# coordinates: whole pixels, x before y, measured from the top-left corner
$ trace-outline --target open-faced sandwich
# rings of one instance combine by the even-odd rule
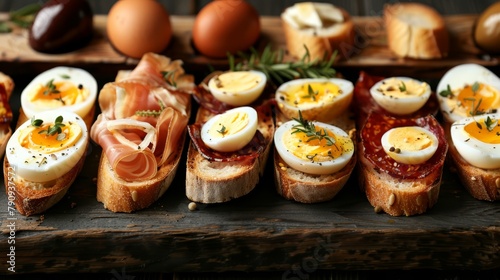
[[[447,71],[440,81],[437,88],[437,94],[443,118],[443,122],[450,147],[449,152],[451,163],[455,168],[463,185],[473,197],[480,200],[493,201],[500,200],[500,166],[497,161],[498,131],[498,117],[497,113],[500,108],[500,80],[491,70],[476,64],[463,64],[454,67]]]
[[[99,95],[100,114],[91,129],[91,139],[103,148],[98,169],[97,184],[97,199],[109,210],[115,212],[131,212],[148,207],[163,195],[170,185],[176,173],[183,149],[187,126],[191,111],[191,93],[194,79],[192,75],[185,74],[181,61],[168,58],[157,54],[146,53],[132,72],[120,72],[116,81],[105,84]]]
[[[12,135],[12,131],[11,124],[13,117],[13,113],[10,106],[9,101],[11,95],[14,87],[14,82],[11,77],[5,74],[0,72],[0,158],[4,155],[5,149],[7,142]]]
[[[17,126],[30,119],[38,113],[50,110],[59,109],[72,111],[81,117],[87,125],[89,130],[94,120],[95,110],[95,103],[97,96],[97,83],[94,77],[88,72],[79,68],[60,66],[43,72],[34,78],[23,90],[21,94],[21,106]]]
[[[267,78],[261,71],[231,71],[222,73],[214,73],[205,79],[195,90],[195,98],[199,104],[195,122],[189,126],[189,134],[191,138],[191,143],[188,149],[186,177],[186,196],[192,201],[204,203],[220,203],[244,196],[254,189],[263,173],[273,140],[274,130],[274,123],[271,107],[262,95],[266,88]]]
[[[348,180],[356,164],[355,147],[355,126],[351,104],[353,96],[353,85],[350,81],[339,78],[319,78],[317,79],[297,79],[282,84],[277,90],[275,96],[278,109],[276,113],[277,128],[274,139],[275,146],[274,159],[274,175],[277,192],[286,199],[304,203],[316,203],[330,200],[341,190]]]
[[[20,214],[27,216],[44,212],[58,202],[65,194],[79,173],[85,160],[85,153],[89,139],[87,127],[82,118],[73,112],[62,110],[51,110],[37,113],[30,119],[21,124],[13,134],[7,144],[3,167],[5,184],[8,194],[15,198],[15,205]]]
[[[355,87],[354,94],[356,103],[357,115],[356,123],[359,129],[358,146],[359,179],[360,185],[376,212],[385,212],[394,216],[409,216],[423,213],[435,205],[438,199],[444,163],[447,151],[447,144],[442,127],[435,117],[439,109],[437,101],[428,84],[408,77],[393,77],[387,78],[370,76],[366,73],[362,72]]]

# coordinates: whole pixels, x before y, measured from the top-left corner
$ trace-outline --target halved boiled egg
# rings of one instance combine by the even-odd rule
[[[208,120],[201,128],[201,139],[206,145],[214,150],[222,152],[230,152],[240,150],[250,142],[256,133],[258,121],[258,115],[255,109],[251,107],[245,106],[231,109],[221,114],[215,116]]]
[[[454,67],[444,74],[437,87],[437,95],[439,102],[441,111],[447,121],[454,122],[467,117],[488,113],[495,113],[500,107],[500,78],[483,66],[475,64],[463,64]]]
[[[404,115],[413,113],[420,109],[427,101],[431,94],[431,90],[429,84],[409,77],[391,77],[380,81],[371,87],[370,93],[376,103],[389,112],[398,115]]]
[[[29,119],[38,113],[59,108],[63,108],[84,117],[93,109],[97,95],[97,83],[94,77],[89,73],[82,69],[70,67],[55,67],[44,72],[35,77],[24,89],[21,94],[21,106],[24,113]]]
[[[210,91],[215,98],[220,101],[233,106],[242,106],[251,104],[254,101],[261,95],[267,82],[267,77],[263,72],[251,70],[252,71],[240,71],[226,72],[215,76],[210,79],[208,85]]]
[[[305,173],[318,175],[325,174],[332,174],[339,171],[347,165],[351,159],[354,153],[354,145],[352,140],[346,132],[335,126],[319,122],[309,122],[302,119],[300,122],[296,120],[289,121],[281,125],[276,131],[274,136],[275,146],[277,151],[284,162],[294,169]]]
[[[438,146],[438,139],[433,133],[426,129],[418,126],[405,126],[403,127],[399,127],[393,128],[384,133],[381,139],[381,143],[384,150],[389,156],[399,163],[408,164],[420,164],[425,162],[431,158],[437,150]]]
[[[72,169],[84,155],[88,141],[88,137],[87,126],[80,116],[72,112],[61,110],[54,110],[35,114],[32,118],[21,125],[13,134],[7,144],[6,151],[6,156],[16,175],[33,182],[47,182],[58,178]]]
[[[349,106],[352,100],[354,87],[352,82],[344,79],[336,78],[325,79],[320,78],[316,79],[298,79],[287,82],[283,84],[277,89],[275,97],[280,110],[288,119],[299,118],[299,110],[305,119],[323,122],[330,122],[335,118],[344,113]]]
[[[451,137],[454,145],[461,156],[469,163],[474,166],[485,169],[493,169],[500,168],[500,125],[499,127],[500,114],[488,114],[484,115],[466,118],[460,120],[453,123],[451,127]]]

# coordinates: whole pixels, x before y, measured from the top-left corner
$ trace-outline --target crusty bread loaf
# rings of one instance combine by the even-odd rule
[[[130,213],[137,210],[143,209],[149,206],[160,198],[170,186],[176,174],[183,150],[183,146],[185,135],[179,141],[179,146],[175,153],[171,155],[173,160],[165,162],[158,170],[157,174],[151,179],[139,181],[126,181],[117,177],[110,165],[105,153],[101,154],[98,170],[97,185],[97,200],[103,203],[105,208],[113,212],[121,212]]]
[[[195,202],[206,203],[222,203],[245,195],[254,189],[263,173],[273,141],[274,131],[274,123],[271,115],[259,120],[257,129],[260,131],[266,140],[267,146],[257,159],[232,162],[218,162],[210,161],[201,155],[191,142],[187,155],[186,182],[186,196],[191,200]],[[214,115],[206,109],[201,106],[198,110],[195,122],[204,123]]]
[[[42,183],[34,182],[26,180],[15,174],[15,169],[11,171],[11,166],[6,156],[5,155],[3,164],[4,180],[7,193],[10,191],[14,191],[15,205],[19,213],[26,216],[42,213],[54,205],[62,199],[80,172],[85,162],[85,156],[83,156],[71,170],[55,180]]]
[[[386,27],[388,47],[398,56],[419,59],[433,59],[447,57],[449,50],[449,35],[443,17],[434,9],[424,4],[416,3],[398,3],[394,4],[387,4],[384,8],[384,18]]]
[[[361,188],[365,192],[369,202],[374,208],[376,213],[383,212],[393,216],[410,216],[424,213],[436,204],[439,195],[442,175],[442,168],[438,168],[432,173],[421,179],[395,179],[387,174],[376,171],[374,167],[364,158],[362,149],[358,149],[358,155],[359,184]]]
[[[348,12],[342,8],[336,7],[343,14],[343,22],[336,23],[329,27],[318,30],[314,28],[298,28],[290,23],[285,16],[286,11],[281,15],[283,28],[285,36],[287,49],[290,55],[299,59],[303,57],[308,50],[311,61],[316,59],[321,60],[326,57],[327,59],[336,51],[340,57],[347,58],[352,54],[351,52],[355,36],[354,24]]]

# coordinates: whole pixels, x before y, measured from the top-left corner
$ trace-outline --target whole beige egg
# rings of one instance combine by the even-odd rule
[[[486,10],[481,13],[476,22],[474,29],[474,40],[477,46],[483,50],[490,53],[500,53],[500,1],[489,6]]]
[[[163,5],[155,0],[118,0],[111,8],[108,14],[106,28],[108,40],[117,51],[127,56],[134,58],[141,58],[143,54],[150,52],[159,53],[165,50],[168,46],[172,37],[172,28],[168,11],[163,6]]]

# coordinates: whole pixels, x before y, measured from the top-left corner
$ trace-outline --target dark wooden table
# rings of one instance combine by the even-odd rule
[[[61,202],[44,214],[26,218],[17,214],[9,216],[5,192],[0,194],[0,217],[2,234],[0,238],[0,276],[8,273],[10,224],[15,223],[15,268],[18,273],[54,273],[93,272],[108,273],[115,271],[139,272],[186,273],[195,271],[216,272],[242,271],[249,272],[279,271],[279,277],[286,279],[301,279],[318,271],[329,270],[349,271],[436,270],[500,271],[500,203],[483,202],[473,199],[458,182],[454,173],[446,166],[439,200],[435,207],[423,215],[412,217],[392,217],[385,214],[376,214],[358,187],[355,173],[340,194],[329,202],[307,205],[287,201],[278,196],[275,190],[272,173],[268,170],[255,190],[247,196],[228,203],[212,205],[199,204],[196,211],[188,211],[189,200],[184,195],[184,165],[180,166],[179,171],[171,187],[159,201],[149,208],[132,214],[118,214],[107,211],[95,198],[96,188],[94,181],[100,149],[94,145],[87,156],[84,170]],[[485,56],[474,47],[468,38],[475,15],[447,16],[454,39],[464,43],[455,45],[454,53],[448,58],[440,61],[418,61],[397,59],[385,48],[383,28],[376,33],[365,33],[371,44],[360,46],[360,53],[351,60],[339,63],[334,67],[354,81],[360,70],[367,70],[375,74],[406,73],[416,77],[435,80],[452,66],[465,62],[481,63],[499,73],[497,57]],[[11,74],[16,82],[16,91],[11,100],[15,111],[19,106],[18,96],[23,87],[40,71],[58,65],[71,65],[83,67],[95,74],[101,86],[112,79],[118,69],[133,67],[136,61],[127,59],[114,52],[101,32],[105,18],[99,17],[96,29],[99,34],[91,45],[79,52],[60,56],[46,56],[31,52],[23,40],[23,33],[0,38],[2,53],[0,71]],[[189,33],[192,17],[174,17],[176,36],[173,44],[164,54],[185,60],[186,69],[201,78],[208,69],[208,64],[220,67],[228,66],[224,60],[215,61],[200,57],[190,48]],[[260,46],[269,43],[276,47],[283,45],[278,18],[266,17]],[[359,31],[367,30],[366,25],[378,23],[378,17],[360,17],[355,19]]]

